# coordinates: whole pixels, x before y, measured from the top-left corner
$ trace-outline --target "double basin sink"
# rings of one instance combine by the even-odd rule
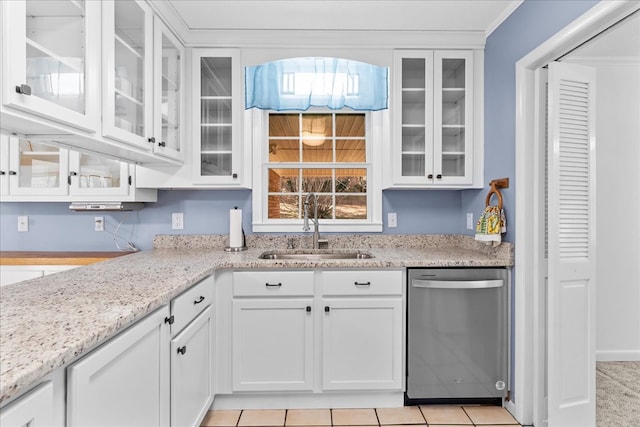
[[[343,259],[350,260],[369,259],[373,258],[373,255],[359,251],[347,251],[333,250],[319,249],[317,250],[276,250],[264,252],[259,256],[260,259],[275,260],[324,260]]]

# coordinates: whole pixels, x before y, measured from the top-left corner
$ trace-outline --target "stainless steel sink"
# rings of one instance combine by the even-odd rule
[[[358,251],[343,251],[321,250],[300,250],[296,251],[292,250],[275,250],[265,252],[260,255],[259,258],[273,260],[279,259],[286,260],[317,260],[340,259],[369,259],[373,258],[373,255]]]

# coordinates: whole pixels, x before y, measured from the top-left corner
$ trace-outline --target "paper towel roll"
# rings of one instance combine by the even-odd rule
[[[231,209],[230,212],[229,244],[229,247],[234,248],[239,248],[244,246],[244,235],[242,227],[242,209]]]

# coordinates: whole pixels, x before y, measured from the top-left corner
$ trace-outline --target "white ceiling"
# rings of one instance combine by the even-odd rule
[[[168,0],[169,4],[180,17],[188,30],[285,30],[289,29],[334,30],[431,31],[479,31],[489,35],[524,0]]]

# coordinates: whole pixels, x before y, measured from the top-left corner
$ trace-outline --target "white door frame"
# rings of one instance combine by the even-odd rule
[[[542,415],[537,410],[534,418],[534,407],[539,407],[539,400],[543,398],[543,384],[539,384],[538,365],[534,361],[543,360],[544,346],[536,347],[534,338],[538,333],[538,313],[544,313],[545,306],[534,306],[534,292],[541,283],[539,260],[535,255],[544,242],[537,238],[535,222],[537,218],[536,193],[539,172],[536,168],[536,145],[535,70],[558,58],[604,30],[616,22],[640,8],[638,1],[602,1],[521,59],[516,64],[516,234],[515,257],[515,325],[514,342],[515,346],[514,381],[514,401],[507,402],[506,406],[521,424],[543,425]]]

